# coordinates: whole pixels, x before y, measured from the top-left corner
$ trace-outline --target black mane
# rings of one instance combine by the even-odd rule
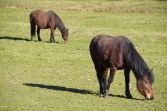
[[[126,44],[124,48],[124,56],[125,60],[133,72],[136,78],[139,79],[144,78],[147,72],[148,76],[148,78],[151,84],[152,83],[154,82],[154,76],[150,69],[149,68],[146,63],[140,55],[136,50],[134,47],[133,43],[128,39],[124,37],[125,42]]]
[[[56,28],[57,26],[60,31],[61,32],[64,30],[66,30],[66,28],[63,23],[62,21],[57,14],[50,10],[49,13],[53,15],[51,16],[54,16],[56,20]]]

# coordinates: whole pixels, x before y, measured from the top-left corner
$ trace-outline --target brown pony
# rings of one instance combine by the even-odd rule
[[[136,78],[137,82],[137,87],[140,92],[145,98],[145,99],[152,100],[154,99],[154,95],[152,87],[152,83],[154,82],[154,76],[152,72],[152,70],[150,70],[145,62],[139,54],[135,49],[133,44],[130,40],[125,37],[121,36],[117,37],[114,37],[106,35],[96,35],[98,36],[94,37],[90,44],[90,52],[93,63],[94,63],[95,69],[97,73],[97,77],[99,82],[100,88],[100,95],[104,94],[104,98],[108,97],[109,95],[109,91],[110,85],[113,81],[114,75],[117,69],[118,70],[124,69],[125,83],[126,90],[125,91],[127,98],[132,98],[131,94],[130,93],[129,87],[130,77],[129,79],[130,70],[132,70]],[[110,68],[110,74],[108,80],[108,84],[106,83],[106,79],[107,73]]]
[[[68,34],[68,29],[66,29],[63,23],[57,14],[56,14],[52,11],[45,12],[41,10],[35,10],[31,12],[30,15],[31,32],[31,40],[33,40],[33,36],[35,35],[35,29],[37,24],[37,29],[38,41],[41,41],[40,34],[40,30],[41,28],[44,29],[50,28],[51,32],[51,34],[50,43],[54,42],[55,44],[54,31],[56,28],[57,26],[60,31],[65,42],[68,42],[68,38],[69,32]]]

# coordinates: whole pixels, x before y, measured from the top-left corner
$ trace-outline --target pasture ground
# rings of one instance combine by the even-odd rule
[[[99,0],[86,0],[82,1],[70,0],[67,1],[57,0],[2,0],[0,2],[0,110],[6,111],[31,110],[35,111],[58,110],[78,110],[86,110],[94,111],[98,110],[103,111],[112,110],[127,110],[134,111],[138,110],[142,111],[151,110],[167,110],[167,29],[167,0],[143,0],[133,1],[129,0],[125,1]],[[132,71],[130,78],[131,78],[130,87],[131,93],[134,99],[127,99],[124,92],[125,88],[123,71],[117,71],[113,82],[111,85],[109,98],[105,99],[99,96],[99,85],[96,77],[96,73],[89,53],[89,45],[92,38],[99,34],[105,34],[114,36],[118,36],[122,35],[128,37],[134,44],[136,49],[144,59],[149,67],[154,69],[155,81],[153,85],[153,89],[155,94],[155,99],[152,101],[144,100],[144,98],[138,91],[136,87],[136,81]],[[38,42],[35,36],[34,41],[30,41],[30,32],[29,13],[35,9],[41,9],[45,11],[52,10],[58,14],[64,23],[70,34],[68,44],[64,44],[60,33],[57,28],[55,31],[55,40],[59,43],[49,43],[50,37],[50,30],[41,30],[41,36],[42,42]]]

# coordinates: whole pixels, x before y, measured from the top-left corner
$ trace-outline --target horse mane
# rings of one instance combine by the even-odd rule
[[[124,58],[127,63],[133,72],[135,76],[137,79],[141,79],[145,77],[146,76],[146,72],[147,73],[149,81],[151,82],[149,83],[153,83],[154,81],[154,76],[152,72],[148,67],[146,63],[140,55],[136,50],[134,47],[133,43],[128,39],[124,37],[123,37],[126,44],[124,48]]]
[[[60,31],[61,32],[66,29],[66,28],[63,23],[61,19],[60,19],[58,15],[51,10],[48,12],[53,15],[51,16],[54,16],[56,20],[56,28],[57,26]]]

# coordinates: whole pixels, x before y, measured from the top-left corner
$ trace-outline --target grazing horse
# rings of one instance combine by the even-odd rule
[[[93,38],[90,44],[90,53],[92,60],[93,61],[100,87],[100,95],[104,94],[104,98],[107,98],[109,95],[109,91],[110,85],[113,81],[116,70],[120,70],[124,69],[125,83],[126,90],[125,91],[127,98],[133,98],[131,94],[130,95],[129,84],[130,80],[129,73],[130,75],[130,70],[132,70],[136,78],[137,82],[137,87],[139,91],[145,98],[145,99],[152,100],[154,99],[154,95],[152,87],[152,83],[154,82],[154,76],[152,72],[148,67],[146,63],[136,50],[133,44],[130,40],[125,37],[121,36],[117,37],[113,37],[108,35],[104,35],[100,34]],[[108,80],[108,85],[106,82],[107,73],[110,68],[110,74]]]
[[[40,30],[41,28],[44,29],[50,28],[51,32],[51,34],[50,43],[54,42],[55,44],[54,31],[56,28],[57,26],[62,35],[62,39],[63,38],[65,42],[68,42],[68,35],[69,35],[68,31],[59,17],[59,16],[52,11],[45,12],[41,10],[35,10],[31,12],[30,15],[31,32],[31,40],[33,40],[33,36],[35,35],[36,24],[37,25],[37,29],[38,41],[41,41],[40,34]]]

